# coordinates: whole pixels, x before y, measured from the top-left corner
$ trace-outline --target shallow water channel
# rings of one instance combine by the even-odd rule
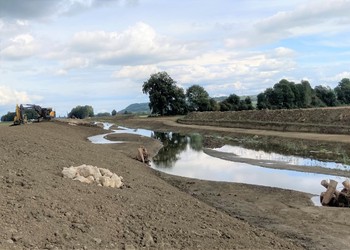
[[[155,169],[169,174],[205,180],[232,182],[243,183],[289,189],[318,195],[326,189],[320,185],[321,180],[326,179],[334,179],[340,183],[346,179],[345,177],[294,171],[290,170],[281,170],[257,166],[245,163],[234,162],[220,159],[210,156],[203,152],[202,139],[200,134],[182,135],[170,132],[166,133],[140,129],[130,129],[122,127],[117,127],[120,129],[101,135],[89,137],[89,140],[94,143],[125,143],[120,141],[110,141],[104,138],[106,135],[116,133],[130,133],[155,138],[161,141],[164,146],[155,157],[151,160],[151,167]],[[242,147],[226,145],[215,150],[234,154],[243,158],[264,159],[278,161],[285,163],[308,166],[317,166],[331,168],[350,169],[350,166],[345,165],[332,162],[324,162],[313,159],[294,156],[290,156],[247,149]],[[110,129],[110,124],[104,124],[104,129]],[[318,205],[318,197],[316,197],[313,202]]]

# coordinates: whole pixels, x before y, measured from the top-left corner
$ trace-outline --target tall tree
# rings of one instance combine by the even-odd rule
[[[294,83],[289,81],[285,79],[282,79],[280,82],[274,85],[274,92],[276,93],[277,101],[277,107],[275,108],[291,108],[295,107],[295,95],[293,91],[294,87]]]
[[[165,72],[159,72],[155,74],[152,74],[148,80],[144,82],[142,90],[144,94],[149,94],[150,101],[149,105],[152,114],[169,115],[184,114],[187,110],[184,91],[183,89],[176,86],[176,82]]]
[[[227,98],[220,103],[220,110],[223,111],[235,111],[239,110],[240,104],[240,97],[235,94],[232,94],[227,97],[229,98]]]
[[[319,99],[321,101],[327,106],[337,106],[338,102],[337,103],[337,98],[335,93],[328,85],[327,87],[319,85],[315,87],[315,91],[316,95]]]
[[[89,117],[93,117],[94,115],[93,107],[88,105],[84,105],[86,106],[77,106],[71,110],[71,111],[68,115],[69,118],[78,118],[83,119]]]
[[[257,95],[257,109],[259,109],[260,110],[269,108],[269,106],[270,106],[265,93],[266,91]]]
[[[186,94],[189,111],[206,111],[210,110],[210,100],[209,95],[205,89],[201,86],[197,85],[193,85],[187,89]]]
[[[350,104],[350,79],[348,78],[343,78],[339,83],[337,87],[336,86],[335,91],[337,95],[339,101],[344,104]]]

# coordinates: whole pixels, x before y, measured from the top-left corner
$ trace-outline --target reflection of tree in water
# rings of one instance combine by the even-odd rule
[[[189,136],[181,135],[177,133],[169,133],[154,132],[152,137],[157,139],[161,141],[164,146],[153,159],[153,162],[160,167],[169,168],[173,167],[177,160],[179,159],[178,156],[181,152],[185,151],[189,144],[190,148],[196,151],[202,151],[202,137],[198,134],[193,134]]]
[[[164,146],[153,159],[153,162],[159,166],[160,167],[171,168],[178,159],[178,155],[183,151],[186,150],[186,145],[187,147],[188,141],[187,136],[181,135],[177,133],[170,133],[154,132],[153,138],[155,138],[159,140],[163,143]]]
[[[192,134],[189,136],[190,140],[189,143],[192,150],[193,148],[193,150],[198,152],[202,150],[202,144],[203,146],[202,140],[202,136],[199,134]]]

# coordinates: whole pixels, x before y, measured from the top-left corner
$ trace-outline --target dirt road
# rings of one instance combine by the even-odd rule
[[[350,224],[344,219],[349,216],[350,210],[311,206],[309,195],[297,192],[264,187],[193,180],[161,174],[133,159],[139,145],[146,145],[149,152],[154,155],[161,146],[158,141],[143,137],[121,134],[114,138],[129,140],[128,144],[93,145],[86,138],[91,135],[100,134],[106,132],[99,128],[82,126],[74,126],[59,122],[52,122],[13,127],[0,126],[0,191],[0,249],[332,249],[346,249],[350,241],[344,232],[348,231]],[[124,177],[125,185],[122,189],[107,188],[82,183],[61,177],[63,167],[75,166],[87,164],[109,169],[113,172]],[[140,123],[146,127],[156,127],[161,130],[174,130],[161,120],[150,119],[148,123],[143,120],[118,120],[119,124],[136,126]],[[194,129],[177,127],[185,133]],[[197,127],[198,132],[207,131]]]

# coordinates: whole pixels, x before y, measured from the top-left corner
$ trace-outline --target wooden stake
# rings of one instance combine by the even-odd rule
[[[330,180],[329,185],[328,183],[327,191],[325,193],[323,197],[322,204],[323,205],[328,205],[332,198],[333,198],[333,194],[335,194],[336,189],[338,182],[333,180]],[[322,185],[322,182],[321,183]]]
[[[138,158],[141,162],[145,163],[145,161],[143,153],[143,149],[141,148],[142,147],[138,148]]]

